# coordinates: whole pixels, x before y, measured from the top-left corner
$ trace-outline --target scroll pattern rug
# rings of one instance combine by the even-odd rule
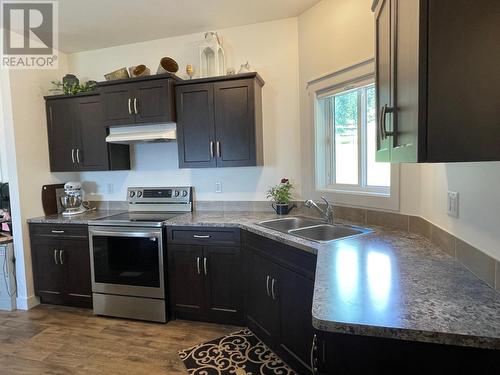
[[[226,336],[196,346],[179,352],[180,357],[187,369],[190,375],[296,375],[296,373],[289,367],[275,354],[266,346],[248,329],[245,329]]]

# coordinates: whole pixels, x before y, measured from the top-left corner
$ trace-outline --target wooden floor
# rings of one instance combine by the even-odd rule
[[[103,374],[109,375],[122,374],[132,375],[150,374],[188,374],[178,356],[178,351],[238,330],[238,327],[185,321],[173,321],[166,324],[149,323],[93,316],[90,310],[41,305],[29,311],[0,312],[0,375],[21,374]]]

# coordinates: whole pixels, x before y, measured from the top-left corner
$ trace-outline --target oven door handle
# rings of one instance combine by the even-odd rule
[[[161,232],[147,232],[141,231],[133,232],[135,231],[126,232],[104,231],[96,230],[92,230],[89,232],[90,236],[96,236],[119,237],[125,237],[148,238],[160,238],[161,234]]]

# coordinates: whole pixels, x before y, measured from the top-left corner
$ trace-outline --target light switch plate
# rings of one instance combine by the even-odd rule
[[[447,196],[447,214],[452,217],[458,218],[459,214],[458,207],[459,209],[459,196],[458,192],[456,192],[448,191]]]
[[[216,181],[215,184],[215,192],[218,193],[222,193],[222,185],[221,181]]]

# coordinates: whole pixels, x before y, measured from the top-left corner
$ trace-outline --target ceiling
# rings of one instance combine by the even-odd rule
[[[83,51],[192,33],[269,21],[296,16],[321,0],[140,0],[59,0],[59,49],[68,53]]]

